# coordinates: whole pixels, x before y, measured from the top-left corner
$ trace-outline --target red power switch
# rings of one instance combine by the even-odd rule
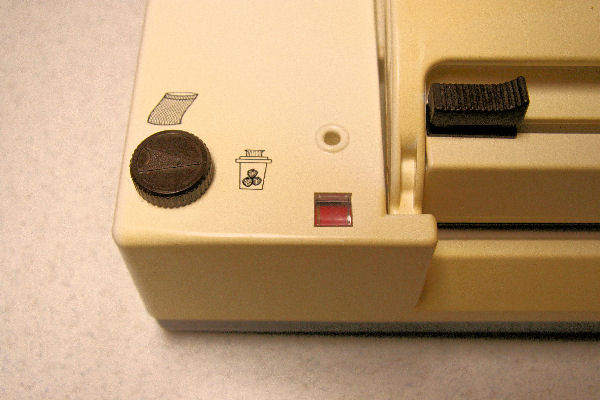
[[[315,200],[314,211],[314,227],[351,227],[353,224],[351,198],[351,193],[315,193],[314,202]]]

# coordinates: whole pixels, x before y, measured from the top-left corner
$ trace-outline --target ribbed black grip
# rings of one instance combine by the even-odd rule
[[[428,96],[428,109],[429,123],[435,127],[476,126],[513,127],[523,120],[529,104],[529,98],[525,78],[520,76],[516,79],[500,84],[447,84],[433,83],[430,88]]]

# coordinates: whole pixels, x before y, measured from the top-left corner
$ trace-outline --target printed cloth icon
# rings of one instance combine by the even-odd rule
[[[148,123],[156,125],[176,125],[181,124],[183,116],[187,110],[192,104],[198,95],[197,93],[187,92],[167,92],[163,97],[150,114],[148,118]]]

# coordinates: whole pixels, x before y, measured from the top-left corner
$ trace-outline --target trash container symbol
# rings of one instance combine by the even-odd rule
[[[272,160],[262,154],[266,150],[245,150],[246,156],[241,156],[235,160],[239,165],[239,188],[246,190],[262,190],[264,186],[267,166]]]

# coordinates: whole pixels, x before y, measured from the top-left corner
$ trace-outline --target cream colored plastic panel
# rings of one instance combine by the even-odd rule
[[[580,241],[575,235],[568,239],[546,240],[527,239],[497,240],[442,240],[438,245],[421,298],[416,308],[406,308],[402,290],[411,290],[404,266],[423,261],[414,258],[416,254],[389,248],[349,247],[346,252],[337,252],[328,246],[306,247],[283,245],[276,247],[250,245],[233,248],[218,246],[203,249],[207,256],[201,264],[197,259],[200,249],[187,245],[176,248],[128,249],[125,255],[136,283],[152,315],[163,320],[220,320],[363,322],[425,321],[600,321],[600,265],[600,241],[596,235]],[[370,260],[363,270],[353,265],[358,257]],[[306,264],[308,252],[317,256],[312,263]],[[395,263],[386,261],[396,251]],[[171,257],[177,257],[178,264],[171,265]],[[224,258],[231,260],[226,266],[220,264]]]
[[[423,209],[424,185],[429,185],[429,175],[425,178],[425,98],[429,74],[441,69],[461,71],[460,78],[473,79],[473,69],[484,83],[498,82],[498,67],[518,69],[525,67],[540,69],[551,67],[570,68],[588,78],[587,87],[565,84],[563,88],[549,87],[542,93],[532,95],[532,117],[542,123],[548,122],[547,117],[557,108],[547,109],[533,104],[539,100],[546,104],[574,101],[559,111],[558,118],[588,125],[580,129],[594,130],[598,123],[598,105],[588,104],[580,109],[582,99],[598,100],[593,88],[598,84],[597,69],[600,65],[600,8],[597,1],[576,1],[468,0],[459,2],[435,1],[389,0],[386,5],[386,108],[389,168],[389,209],[391,213],[437,212],[437,202],[445,202],[446,198],[436,197],[441,192],[436,188],[431,194],[425,189],[427,198]],[[494,198],[494,193],[483,193],[478,197],[483,201]],[[430,144],[435,153],[434,139],[428,140],[428,157]],[[596,138],[591,138],[588,147],[596,146]],[[567,129],[571,132],[579,130],[571,124]],[[477,181],[465,181],[464,185],[475,185]],[[460,152],[452,155],[458,159],[464,153]],[[556,96],[556,91],[563,89],[564,93]],[[564,149],[556,149],[553,153],[559,154]],[[470,142],[463,142],[463,148],[468,146]],[[475,152],[465,148],[466,154]],[[441,156],[431,153],[434,159]],[[555,132],[559,123],[553,126]]]
[[[438,243],[420,300],[416,307],[406,307],[403,290],[412,291],[408,265],[421,262],[418,253],[391,247],[348,246],[342,253],[336,246],[323,245],[302,247],[295,244],[263,245],[239,243],[235,248],[219,245],[200,247],[193,245],[127,249],[123,253],[150,313],[160,320],[374,322],[485,321],[600,321],[600,233],[543,234],[501,233],[488,232],[479,239],[453,234]],[[356,266],[357,258],[368,260],[361,269]]]
[[[426,271],[431,259],[432,247],[410,246],[406,243],[394,245],[374,242],[348,243],[342,247],[336,242],[308,243],[299,238],[295,240],[268,242],[261,240],[230,241],[212,244],[201,243],[147,247],[127,247],[121,251],[150,314],[158,319],[186,320],[191,319],[214,320],[352,321],[385,320],[397,316],[400,310],[408,311],[413,309],[418,300]]]
[[[519,133],[515,139],[465,138],[427,137],[427,166],[424,199],[424,210],[435,215],[439,222],[460,222],[465,223],[484,222],[509,223],[600,223],[600,134],[547,134]]]
[[[150,312],[158,318],[256,318],[270,314],[278,318],[300,318],[304,309],[315,311],[303,317],[366,318],[370,310],[394,307],[411,308],[417,303],[436,242],[436,220],[430,215],[394,216],[387,215],[374,10],[372,0],[336,1],[237,1],[153,0],[148,7],[123,162],[113,234]],[[204,196],[188,206],[170,209],[153,206],[138,196],[129,174],[129,160],[137,145],[149,135],[164,129],[180,129],[193,133],[205,142],[214,160],[215,177]],[[316,192],[352,193],[353,227],[314,227],[314,197]],[[148,116],[167,91],[199,93],[178,125],[165,127],[147,123]],[[261,190],[244,190],[240,185],[240,164],[247,149],[261,149],[269,161]],[[329,146],[322,140],[328,130],[341,133],[343,146]],[[327,308],[319,312],[315,307],[328,303]]]
[[[489,65],[455,66],[442,64],[431,71],[427,78],[428,85],[433,82],[503,82],[520,75],[526,76],[531,104],[515,139],[427,137],[427,160],[423,207],[425,212],[434,214],[440,222],[600,223],[600,108],[600,67],[505,67]]]
[[[172,1],[156,0],[149,3],[124,156],[116,220],[119,236],[138,241],[141,234],[220,237],[241,235],[260,237],[265,235],[350,238],[364,236],[386,215],[375,32],[372,1],[322,1],[310,7],[303,1],[243,1],[221,2],[182,0]],[[181,129],[193,133],[207,144],[215,164],[215,177],[208,191],[196,202],[183,208],[167,210],[150,205],[137,194],[129,176],[129,160],[136,146],[148,136],[163,129]],[[355,220],[353,229],[314,229],[314,192],[351,192]],[[180,126],[158,126],[147,123],[148,116],[165,91],[194,91],[199,95],[186,113]],[[239,190],[239,159],[246,149],[264,149],[264,155],[270,158],[263,190]],[[339,152],[327,152],[317,144],[317,131],[330,124],[343,128],[348,133],[348,145]]]
[[[575,232],[568,234],[556,234],[557,238],[553,238],[553,232],[521,234],[508,232],[505,236],[481,233],[479,239],[469,238],[451,237],[439,241],[417,311],[458,311],[492,315],[496,313],[515,314],[511,317],[516,319],[519,312],[538,312],[538,318],[547,319],[540,313],[572,312],[574,321],[577,313],[587,312],[600,314],[600,269],[600,233]]]

